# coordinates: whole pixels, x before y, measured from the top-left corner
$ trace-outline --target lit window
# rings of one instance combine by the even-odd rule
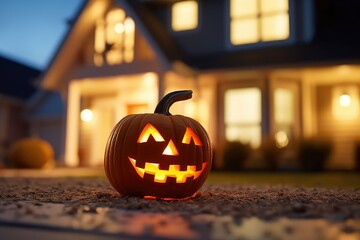
[[[105,62],[110,65],[120,64],[124,62],[129,63],[133,61],[134,57],[135,28],[135,22],[129,17],[127,17],[124,10],[118,8],[112,10],[107,14],[105,19],[99,19],[96,24],[95,37],[94,48],[95,52],[94,57],[94,64],[97,66],[102,66]]]
[[[276,88],[274,91],[274,109],[275,133],[274,137],[278,148],[282,148],[287,146],[293,134],[293,130],[295,122],[295,98],[294,93],[291,89],[283,88]]]
[[[243,88],[239,89],[233,89],[225,91],[225,120],[225,134],[226,140],[231,141],[240,141],[244,143],[250,143],[252,147],[256,148],[260,146],[261,140],[261,92],[259,88]]]
[[[270,41],[283,40],[289,38],[289,11],[288,0],[230,0],[230,40],[232,44],[236,45],[254,43],[264,41]]]
[[[173,4],[172,11],[172,29],[175,31],[181,31],[194,29],[197,27],[198,23],[198,2],[196,1],[181,1],[183,2],[178,2]]]
[[[293,92],[289,89],[283,88],[278,88],[274,90],[274,98],[275,122],[278,124],[290,124],[294,123],[294,96]]]

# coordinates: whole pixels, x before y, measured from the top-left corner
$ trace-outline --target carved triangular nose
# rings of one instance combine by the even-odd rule
[[[163,155],[176,156],[178,156],[179,155],[176,147],[172,140],[170,140],[167,146],[163,152]]]

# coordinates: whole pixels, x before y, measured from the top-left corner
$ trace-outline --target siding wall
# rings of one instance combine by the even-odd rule
[[[328,167],[332,169],[351,169],[355,167],[355,142],[360,139],[360,117],[352,120],[340,120],[334,119],[332,112],[332,88],[336,85],[321,85],[316,88],[317,95],[316,100],[317,122],[318,135],[327,139],[330,139],[333,143],[333,152]],[[359,84],[356,85],[360,88]]]

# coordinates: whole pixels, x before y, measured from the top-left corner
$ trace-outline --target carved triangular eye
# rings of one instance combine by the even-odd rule
[[[172,140],[170,140],[167,146],[163,152],[163,155],[176,156],[178,156],[179,155],[176,147]]]
[[[191,128],[187,127],[186,130],[186,131],[182,140],[182,143],[186,144],[190,144],[191,140],[192,138],[196,146],[202,146],[202,144],[199,138]]]
[[[137,141],[138,143],[142,143],[147,142],[150,136],[150,135],[154,138],[156,142],[161,142],[165,141],[164,139],[159,132],[154,126],[149,123],[144,127],[144,128],[139,137]]]

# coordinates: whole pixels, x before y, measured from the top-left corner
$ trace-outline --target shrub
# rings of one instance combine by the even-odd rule
[[[240,170],[244,168],[244,163],[249,156],[251,152],[251,148],[249,144],[245,144],[238,141],[229,141],[224,144],[223,151],[223,157],[224,169],[229,171],[233,171]]]
[[[265,139],[264,140],[261,145],[260,149],[262,153],[266,170],[269,170],[274,171],[272,170],[277,170],[278,166],[279,157],[283,151],[283,149],[276,146],[276,142],[274,138],[270,137],[269,137]]]
[[[298,150],[298,157],[301,168],[305,171],[323,171],[327,160],[328,160],[332,150],[332,143],[328,140],[316,138],[306,138],[308,139],[303,139],[299,141]]]

